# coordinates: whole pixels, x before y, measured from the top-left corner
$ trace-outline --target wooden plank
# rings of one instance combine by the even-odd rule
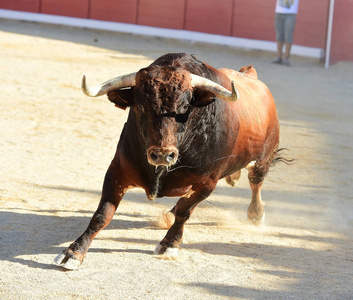
[[[186,10],[185,29],[187,30],[196,31],[214,34],[227,35],[231,35],[232,19],[232,14],[233,0],[188,0]]]
[[[331,53],[330,60],[331,62],[344,61],[353,61],[353,21],[352,17],[353,13],[353,1],[349,0],[336,0],[335,3],[334,14],[334,18],[332,30],[332,34]]]
[[[275,0],[268,1],[252,0],[243,1],[241,0],[235,0],[233,14],[232,35],[238,37],[253,39],[273,41],[275,40],[274,18],[275,14]]]
[[[103,20],[108,21],[137,24],[137,0],[91,0],[91,4],[90,8],[89,17],[92,19]]]
[[[33,12],[37,13],[40,12],[40,0],[0,0],[0,8],[3,9],[15,10],[20,11]]]
[[[69,17],[88,18],[88,14],[89,0],[52,0],[41,0],[41,13],[57,15],[67,16]]]
[[[158,0],[139,0],[138,15],[138,24],[150,26],[167,28],[176,29],[183,29],[184,25],[185,0],[166,0],[162,1]]]

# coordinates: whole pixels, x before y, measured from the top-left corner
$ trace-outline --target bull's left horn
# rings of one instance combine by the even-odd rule
[[[190,74],[191,76],[191,83],[192,87],[204,88],[205,89],[211,92],[217,96],[218,97],[226,101],[231,102],[235,102],[239,98],[239,94],[235,86],[234,81],[231,82],[232,91],[230,91],[222,86],[210,80],[203,77],[197,76],[199,75]]]
[[[81,88],[84,94],[91,97],[96,97],[107,94],[108,93],[113,90],[116,90],[128,87],[136,86],[134,85],[136,84],[135,79],[136,73],[133,73],[129,74],[113,78],[97,86],[89,87],[87,87],[86,82],[86,78],[84,74],[82,80]]]

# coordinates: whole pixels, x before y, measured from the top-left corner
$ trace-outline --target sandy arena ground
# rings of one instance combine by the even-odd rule
[[[340,63],[327,70],[315,59],[292,57],[290,68],[271,64],[274,54],[261,51],[249,51],[220,46],[198,44],[73,28],[4,20],[0,20],[0,165],[1,169],[0,202],[0,299],[353,299],[353,198],[352,194],[353,112],[353,63]],[[297,159],[293,166],[278,165],[269,174],[263,188],[263,198],[266,203],[266,222],[261,228],[249,225],[246,220],[246,210],[251,198],[245,170],[237,188],[231,188],[222,180],[212,195],[198,207],[186,226],[184,242],[178,259],[174,261],[159,260],[152,256],[155,245],[165,236],[165,231],[152,224],[162,212],[171,208],[177,199],[159,199],[153,203],[147,200],[143,190],[132,190],[124,198],[113,221],[94,241],[82,266],[76,271],[66,271],[51,264],[54,258],[83,232],[98,204],[104,174],[114,154],[119,135],[128,113],[117,109],[104,97],[96,99],[86,97],[80,90],[81,76],[86,73],[89,83],[95,84],[121,74],[136,71],[166,52],[188,52],[218,68],[225,67],[237,69],[244,65],[253,64],[261,80],[267,84],[276,99],[281,126],[281,146],[291,149],[289,155]]]

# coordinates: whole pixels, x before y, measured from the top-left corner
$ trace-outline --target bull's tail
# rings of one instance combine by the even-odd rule
[[[287,148],[279,148],[275,153],[271,162],[271,164],[270,166],[272,167],[279,162],[280,162],[284,163],[288,165],[292,165],[295,161],[296,159],[286,157],[283,152],[288,151],[290,150]]]

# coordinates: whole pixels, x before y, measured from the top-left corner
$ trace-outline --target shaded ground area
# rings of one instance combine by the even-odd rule
[[[12,21],[0,20],[0,105],[0,162],[2,179],[0,186],[0,299],[345,299],[352,299],[353,257],[353,220],[352,173],[353,63],[340,63],[327,70],[316,60],[294,57],[290,68],[270,64],[273,54],[260,51],[248,51],[219,46],[198,44],[73,28]],[[251,198],[245,170],[237,188],[231,188],[221,181],[213,194],[196,209],[185,230],[185,238],[179,259],[175,261],[158,260],[152,256],[154,247],[164,236],[165,230],[154,227],[152,223],[162,212],[171,208],[177,199],[160,199],[152,203],[147,200],[143,191],[136,189],[126,195],[113,221],[94,241],[82,266],[78,271],[66,272],[51,264],[55,256],[84,231],[98,203],[104,174],[114,154],[119,135],[128,113],[115,108],[105,97],[90,99],[80,92],[80,83],[83,73],[93,85],[118,75],[138,70],[166,52],[188,52],[218,68],[225,67],[237,69],[244,65],[253,64],[262,80],[268,85],[276,100],[281,124],[281,146],[291,149],[290,155],[298,160],[293,166],[279,165],[271,171],[264,185],[263,198],[266,203],[266,224],[259,228],[246,223],[246,210]]]

